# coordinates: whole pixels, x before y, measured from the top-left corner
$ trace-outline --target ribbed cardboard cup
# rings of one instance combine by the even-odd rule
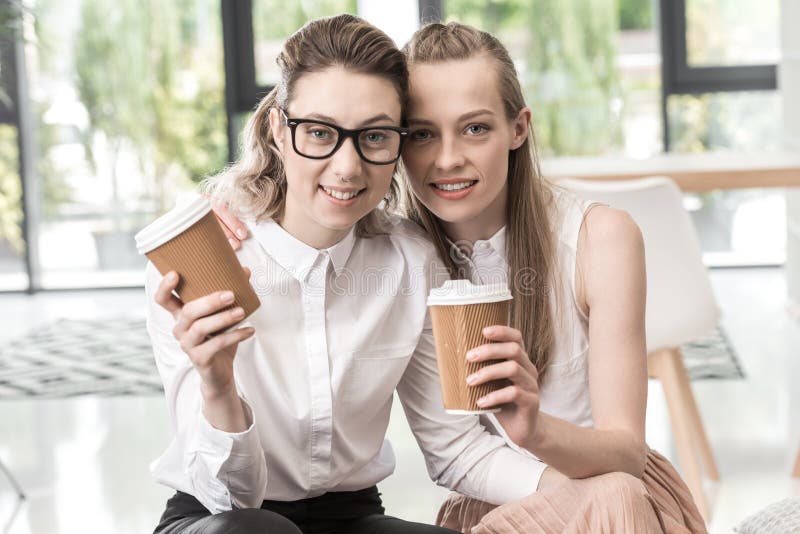
[[[475,414],[499,411],[499,408],[483,409],[477,405],[477,400],[487,394],[507,386],[507,380],[495,380],[476,386],[466,384],[466,377],[483,367],[496,363],[496,361],[470,362],[466,361],[466,353],[473,348],[488,343],[482,332],[486,326],[508,325],[511,295],[505,284],[475,285],[466,280],[446,281],[442,287],[432,290],[428,298],[428,304],[432,318],[433,330],[441,387],[445,408],[448,413]]]
[[[135,237],[138,250],[150,260],[162,275],[175,270],[181,277],[176,292],[185,303],[218,291],[229,290],[234,293],[234,303],[224,309],[243,307],[246,318],[260,306],[259,298],[253,290],[245,273],[206,199],[198,196],[190,202],[177,206],[137,233]]]

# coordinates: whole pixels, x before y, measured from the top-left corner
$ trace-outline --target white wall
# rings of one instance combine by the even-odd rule
[[[778,85],[781,92],[784,110],[783,117],[784,146],[787,151],[800,152],[800,0],[781,0],[781,35],[782,59],[778,72]],[[787,222],[788,226],[787,259],[787,277],[789,296],[796,306],[800,306],[800,189],[789,189],[787,193]]]

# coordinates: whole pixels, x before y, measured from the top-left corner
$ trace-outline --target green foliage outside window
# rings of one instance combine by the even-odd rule
[[[24,242],[22,238],[21,224],[22,220],[21,195],[21,185],[18,173],[18,155],[16,130],[13,126],[0,124],[0,248],[5,244],[18,254],[24,253]]]
[[[301,27],[309,20],[325,16],[330,16],[342,13],[357,13],[357,0],[309,0],[295,1],[275,0],[253,0],[253,23],[255,39],[273,39],[282,41]]]
[[[599,154],[611,152],[621,145],[622,135],[620,116],[622,91],[616,65],[616,35],[620,27],[617,0],[446,0],[445,7],[448,20],[457,20],[473,25],[497,35],[509,49],[515,61],[532,113],[541,151],[547,155],[567,155]]]
[[[199,29],[194,18],[198,3],[188,0],[157,1],[119,0],[111,4],[102,0],[83,0],[81,8],[81,29],[77,35],[75,54],[77,82],[80,98],[89,115],[90,128],[84,139],[88,161],[94,166],[93,135],[101,131],[107,139],[112,160],[123,150],[132,146],[138,155],[139,169],[150,181],[152,198],[157,201],[159,212],[165,209],[167,187],[188,179],[196,182],[225,165],[227,150],[225,133],[224,90],[222,75],[222,51],[218,49],[199,49],[196,44]],[[116,196],[117,185],[116,166],[112,165],[112,186]],[[217,5],[213,2],[208,7],[215,10]]]

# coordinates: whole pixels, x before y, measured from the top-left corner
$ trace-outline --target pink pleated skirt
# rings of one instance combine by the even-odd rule
[[[669,534],[706,533],[707,529],[688,488],[669,461],[657,452],[649,450],[642,480],[626,473],[615,472],[584,479],[573,479],[515,502],[509,503],[498,507],[454,493],[450,495],[440,509],[437,520],[438,525],[469,534],[521,533],[530,534],[546,533],[551,534],[605,533],[636,534],[665,533]]]

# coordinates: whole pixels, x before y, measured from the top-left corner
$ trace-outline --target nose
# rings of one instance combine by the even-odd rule
[[[435,162],[437,169],[445,172],[457,169],[463,166],[465,162],[464,156],[460,146],[455,138],[451,135],[443,135],[439,147]]]
[[[362,167],[362,161],[356,149],[353,138],[347,138],[333,155],[331,163],[333,172],[342,179],[346,180],[360,175]]]

